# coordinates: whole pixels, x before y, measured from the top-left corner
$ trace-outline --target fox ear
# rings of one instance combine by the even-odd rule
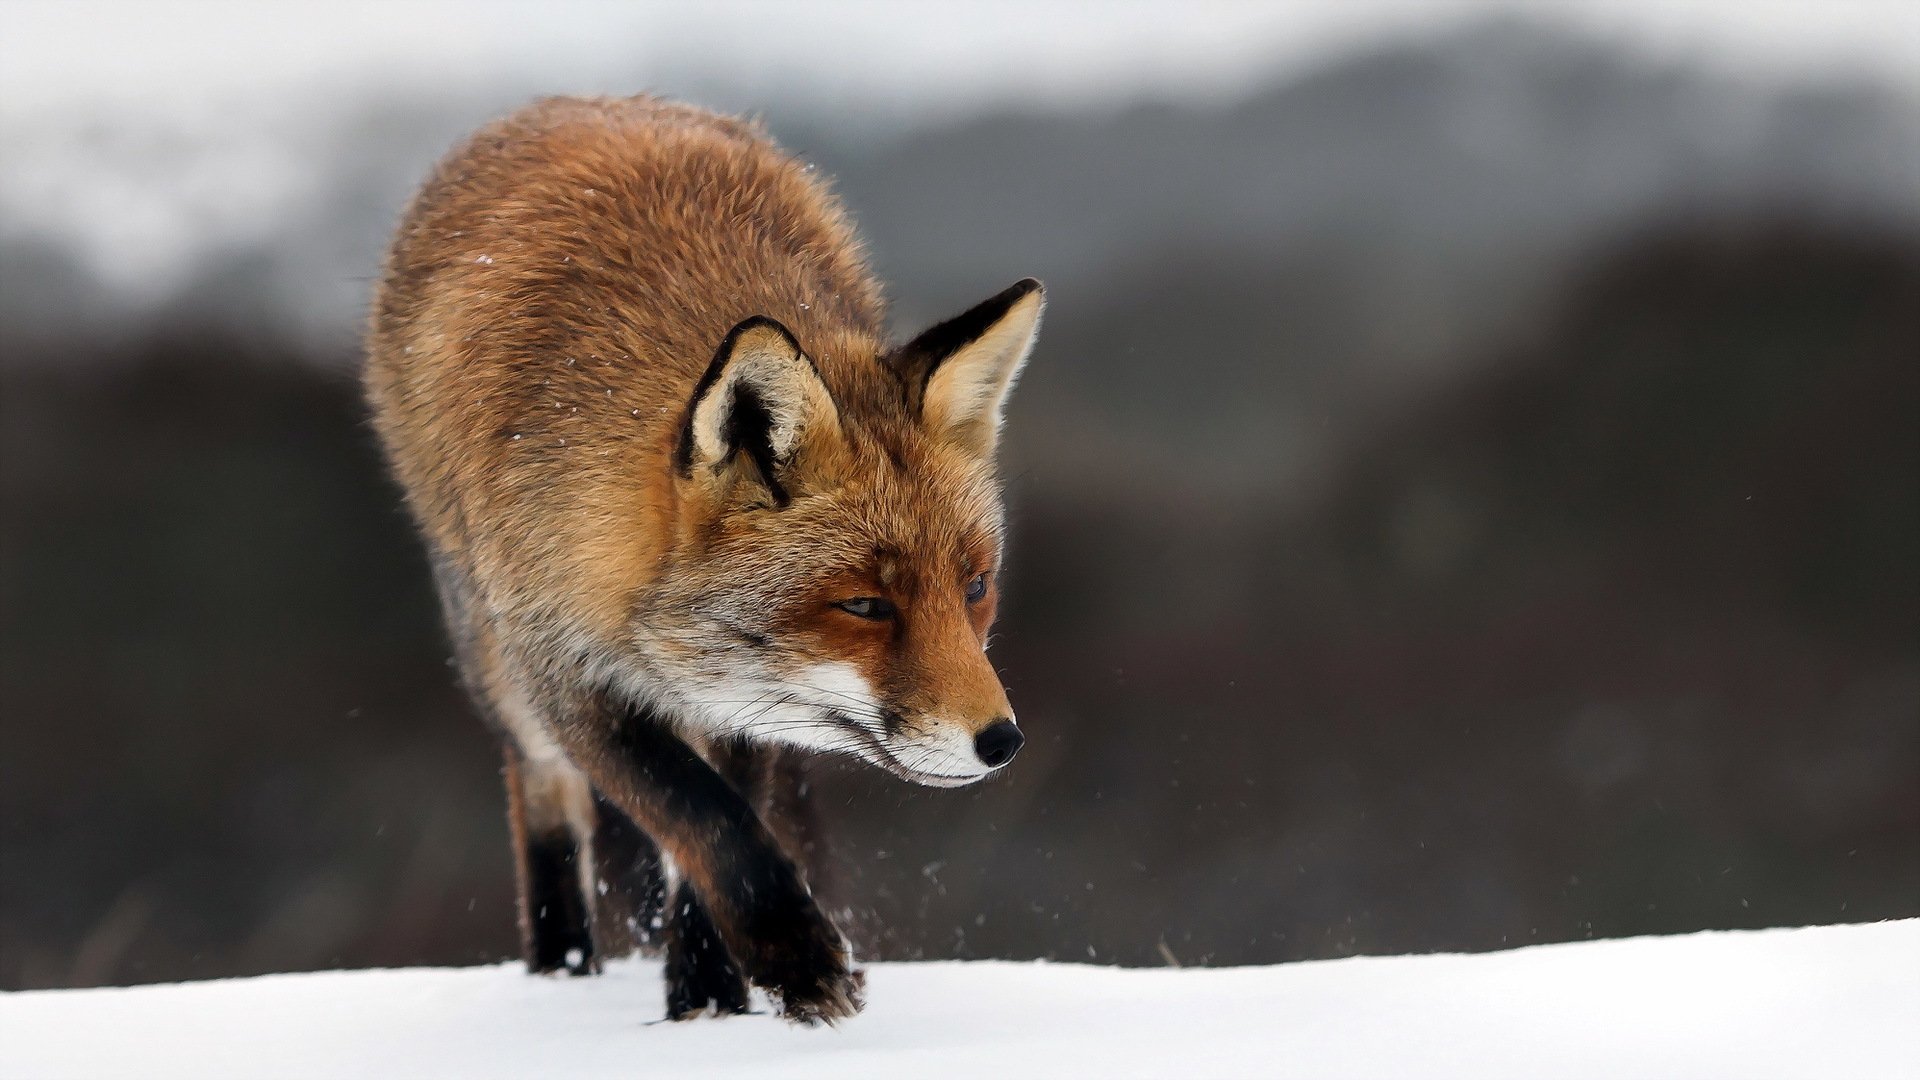
[[[737,466],[757,474],[756,479],[768,489],[776,505],[784,506],[790,499],[788,479],[791,466],[804,446],[829,437],[838,430],[838,413],[831,394],[791,333],[776,320],[757,315],[731,329],[696,388],[675,458],[682,474],[689,477],[702,468],[720,472]]]
[[[910,395],[917,392],[921,419],[927,428],[966,447],[984,458],[994,453],[1006,399],[1035,342],[1044,305],[1044,288],[1038,280],[1027,278],[955,318],[931,327],[897,352],[896,366],[908,380]]]

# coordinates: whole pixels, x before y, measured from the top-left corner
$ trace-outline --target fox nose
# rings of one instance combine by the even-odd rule
[[[975,741],[976,753],[983,763],[992,768],[997,768],[1012,760],[1024,742],[1024,737],[1014,722],[1009,719],[1000,719],[993,722],[979,732]]]

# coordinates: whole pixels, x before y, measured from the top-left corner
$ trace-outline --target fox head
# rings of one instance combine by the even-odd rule
[[[897,348],[860,355],[859,343],[835,342],[844,355],[814,357],[780,322],[756,316],[729,332],[692,395],[674,459],[677,528],[658,587],[638,615],[672,697],[713,733],[851,753],[916,783],[955,787],[981,779],[1010,760],[1024,740],[985,649],[998,598],[1003,522],[994,458],[1004,404],[1036,339],[1045,296],[1040,283],[1029,278]]]

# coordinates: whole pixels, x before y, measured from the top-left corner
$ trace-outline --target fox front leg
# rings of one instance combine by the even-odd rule
[[[667,852],[704,907],[716,935],[750,982],[768,991],[779,1003],[786,1019],[802,1023],[833,1022],[856,1014],[863,1005],[860,974],[853,971],[846,940],[814,902],[797,869],[744,798],[659,717],[647,712],[621,712],[602,703],[568,711],[554,731],[572,759],[587,773],[596,788],[630,816]]]
[[[677,1020],[713,1013],[721,1016],[746,1013],[749,1003],[748,981],[721,940],[705,905],[689,882],[679,881],[664,911],[663,931],[668,1017]],[[707,743],[703,755],[770,828],[786,824],[777,808],[771,807],[778,751],[736,739]],[[800,851],[783,833],[775,834],[790,856]],[[802,859],[803,880],[806,867]]]
[[[721,1016],[745,1013],[749,1005],[747,981],[718,935],[711,918],[690,883],[681,881],[668,909],[664,934],[666,943],[664,973],[667,986],[668,1019],[679,1020],[705,1015],[709,1011]]]

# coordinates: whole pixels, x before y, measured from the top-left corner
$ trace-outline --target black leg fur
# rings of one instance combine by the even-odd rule
[[[708,912],[691,886],[683,881],[676,891],[666,919],[666,972],[669,1017],[676,1020],[692,1018],[710,1009],[718,1015],[745,1013],[750,998],[746,978],[723,944]],[[765,757],[742,740],[715,745],[711,752],[717,770],[750,806],[758,807],[765,780]]]
[[[803,1024],[830,1023],[857,1013],[862,1005],[862,979],[852,970],[847,942],[808,893],[801,873],[742,793],[678,734],[670,720],[651,711],[631,711],[600,696],[556,701],[554,736],[592,782],[660,844],[699,899],[714,931],[741,972],[772,996],[787,1019]]]
[[[667,922],[665,967],[668,1018],[675,1020],[690,1019],[710,1011],[722,1016],[747,1012],[749,997],[747,981],[721,941],[708,914],[690,885],[683,882],[677,889]]]
[[[666,878],[657,845],[621,811],[596,791],[595,796],[596,821],[593,845],[598,880],[603,883],[594,920],[594,937],[599,956],[610,957],[659,946],[665,937]]]
[[[570,834],[564,831],[530,836],[524,841],[525,872],[524,916],[528,931],[527,964],[535,974],[563,970],[575,975],[590,974],[597,970],[590,926],[590,914],[581,887],[578,847]]]

